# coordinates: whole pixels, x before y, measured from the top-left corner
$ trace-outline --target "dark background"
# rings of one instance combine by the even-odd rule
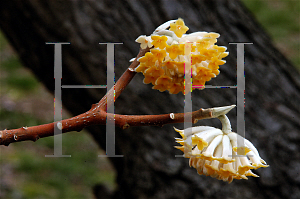
[[[197,175],[195,169],[189,169],[187,159],[180,159],[173,157],[181,152],[174,149],[174,137],[178,137],[170,125],[159,127],[136,127],[123,131],[118,130],[116,140],[118,153],[126,156],[124,158],[110,159],[110,163],[96,156],[100,153],[95,142],[105,149],[105,132],[102,127],[89,128],[92,134],[72,132],[64,135],[64,154],[72,154],[72,158],[48,159],[43,156],[53,152],[53,138],[46,138],[35,142],[14,143],[7,147],[1,146],[1,187],[0,198],[92,198],[92,187],[103,182],[107,188],[99,185],[94,188],[103,198],[107,197],[160,198],[238,198],[297,198],[299,194],[299,171],[300,167],[298,151],[299,143],[299,73],[274,46],[272,42],[261,26],[256,23],[252,15],[237,1],[177,1],[173,0],[156,2],[118,1],[114,5],[108,1],[96,2],[73,1],[45,3],[30,1],[1,1],[1,28],[26,67],[37,76],[37,80],[31,78],[28,71],[21,67],[13,55],[13,50],[1,41],[1,129],[35,125],[53,121],[53,97],[41,88],[39,82],[43,82],[50,91],[54,91],[53,72],[53,47],[44,42],[57,41],[72,43],[63,47],[63,84],[106,84],[106,47],[97,44],[101,42],[121,42],[125,44],[116,47],[115,62],[117,79],[128,66],[128,60],[137,54],[139,45],[133,42],[141,34],[149,34],[159,25],[168,20],[183,17],[191,32],[198,31],[215,31],[221,34],[218,44],[227,46],[230,54],[218,77],[209,83],[213,85],[234,85],[236,72],[236,45],[228,45],[229,42],[254,42],[245,46],[246,108],[246,137],[252,141],[270,167],[255,171],[261,178],[251,178],[247,181],[235,181],[230,185],[212,178]],[[287,16],[294,14],[296,19],[299,14],[299,3],[292,2],[270,1],[266,3],[255,1],[255,5],[249,1],[247,5],[262,13],[261,17],[273,37],[278,39],[277,45],[284,54],[295,57],[294,63],[299,66],[299,21],[292,23]],[[183,112],[183,95],[171,95],[152,90],[150,85],[141,84],[143,76],[138,74],[116,103],[116,113],[129,114],[157,114],[173,112]],[[89,89],[77,90],[63,89],[64,117],[85,112],[104,95],[104,89]],[[235,89],[206,89],[193,92],[193,109],[235,104]],[[212,125],[220,128],[219,120],[213,119],[200,121],[197,125]],[[236,109],[229,114],[234,131],[236,124]],[[115,194],[107,193],[106,189],[116,189]],[[289,40],[282,41],[280,34]],[[182,123],[175,127],[182,128]],[[68,115],[66,109],[71,110]]]

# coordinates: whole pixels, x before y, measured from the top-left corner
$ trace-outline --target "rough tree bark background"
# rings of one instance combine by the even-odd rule
[[[188,167],[188,159],[174,157],[181,151],[172,148],[175,144],[174,137],[178,137],[170,124],[163,127],[133,127],[126,130],[116,129],[116,154],[123,154],[124,158],[109,158],[117,171],[118,190],[106,197],[115,198],[259,198],[300,198],[300,162],[298,153],[300,141],[300,119],[299,94],[300,88],[299,73],[273,45],[270,39],[239,1],[220,0],[208,1],[193,0],[185,1],[174,0],[140,1],[129,0],[125,1],[65,1],[1,0],[0,5],[0,24],[1,28],[19,55],[24,65],[32,70],[39,80],[52,92],[54,92],[53,45],[45,45],[45,42],[70,42],[70,45],[63,45],[63,85],[106,85],[106,45],[99,45],[98,42],[123,42],[123,45],[115,45],[115,70],[117,79],[129,65],[128,60],[138,53],[139,45],[133,42],[138,36],[144,34],[149,35],[159,25],[171,19],[183,18],[191,31],[213,31],[222,34],[217,44],[227,46],[230,54],[226,59],[227,63],[221,67],[219,76],[208,84],[217,85],[236,85],[236,45],[229,45],[230,42],[253,42],[254,44],[245,46],[246,108],[245,112],[246,136],[258,148],[262,158],[271,166],[266,169],[259,169],[255,171],[260,177],[247,180],[235,180],[230,184],[209,177],[197,175],[196,170]],[[143,76],[138,73],[115,104],[115,112],[122,114],[158,114],[174,112],[183,112],[184,102],[184,95],[170,95],[166,92],[161,93],[142,83]],[[105,89],[62,89],[63,105],[74,115],[85,112],[105,94]],[[192,92],[193,109],[230,105],[236,103],[236,90],[225,89],[208,89]],[[105,149],[105,126],[95,126],[88,129],[102,149]],[[218,119],[199,121],[199,124],[220,127]],[[236,129],[236,109],[229,114],[234,131]],[[182,128],[182,123],[175,127]]]

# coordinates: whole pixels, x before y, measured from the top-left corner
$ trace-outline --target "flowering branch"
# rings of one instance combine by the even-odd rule
[[[96,125],[106,125],[110,118],[114,118],[114,124],[122,129],[126,129],[132,126],[161,126],[172,123],[184,123],[186,118],[191,118],[194,124],[200,119],[218,118],[222,124],[222,130],[208,126],[203,126],[193,127],[182,130],[175,129],[182,137],[174,139],[182,146],[176,146],[174,147],[184,152],[184,157],[190,158],[189,165],[197,169],[198,174],[202,174],[216,178],[220,180],[231,182],[235,179],[248,179],[247,176],[259,177],[250,170],[268,166],[260,156],[257,150],[251,142],[232,131],[230,122],[226,115],[235,105],[214,108],[202,109],[193,112],[183,113],[175,113],[156,115],[123,115],[111,113],[107,113],[108,108],[113,105],[115,101],[130,82],[137,72],[143,72],[145,84],[153,83],[153,88],[162,91],[169,91],[170,94],[185,93],[185,77],[192,77],[192,90],[197,89],[203,89],[206,82],[215,77],[219,74],[219,65],[223,65],[226,61],[221,59],[227,56],[226,47],[215,46],[219,33],[198,32],[189,34],[185,34],[188,28],[181,19],[169,21],[163,24],[156,29],[151,36],[141,36],[136,39],[136,42],[140,43],[140,52],[133,62],[116,83],[97,104],[94,104],[90,110],[77,116],[57,122],[31,127],[22,127],[18,129],[0,131],[0,145],[8,145],[13,142],[18,142],[28,140],[35,141],[43,137],[53,136],[56,129],[63,133],[74,131],[80,131],[87,126]],[[190,44],[185,46],[186,42]],[[166,30],[169,26],[170,30]]]

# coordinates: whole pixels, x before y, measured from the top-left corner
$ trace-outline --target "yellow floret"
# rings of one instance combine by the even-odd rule
[[[172,94],[178,94],[179,92],[183,92],[183,88],[181,84],[179,83],[175,83],[171,84],[171,85],[169,89],[169,92]]]
[[[183,62],[175,62],[174,64],[175,70],[176,70],[178,74],[184,74],[185,67],[185,63]]]
[[[168,89],[170,85],[171,81],[172,83],[172,78],[168,77],[170,76],[164,75],[160,77],[155,81],[155,86],[153,88],[158,90],[162,92]]]
[[[143,63],[148,66],[151,66],[155,64],[155,62],[157,59],[151,52],[147,52],[145,55],[145,56],[142,57],[137,60],[141,63]]]
[[[148,66],[144,63],[142,63],[134,70],[137,72],[143,72],[148,68],[150,67]]]
[[[168,45],[167,44],[166,50],[169,54],[169,56],[171,59],[175,59],[178,55],[183,55],[184,53],[184,44],[174,44],[170,46]]]
[[[146,70],[145,70],[144,74],[145,78],[144,79],[144,83],[147,84],[151,83],[154,84],[157,79],[164,74],[164,70],[155,66],[153,66],[151,67]]]
[[[201,63],[201,62],[206,60],[206,57],[204,55],[198,54],[193,54],[191,55],[192,65],[199,63]]]
[[[204,39],[199,39],[196,43],[197,50],[200,52],[204,49],[207,49],[209,47],[210,43],[210,42]]]
[[[211,63],[215,65],[222,65],[226,63],[224,60],[221,60],[216,57],[212,57],[211,59]]]
[[[156,49],[157,48],[164,49],[167,45],[166,41],[169,39],[165,36],[152,35],[151,38],[153,40],[152,43]]]
[[[190,29],[186,26],[185,26],[184,22],[180,17],[175,23],[171,23],[170,25],[170,29],[169,30],[174,32],[178,37],[183,37],[181,36],[185,33]]]
[[[169,61],[166,61],[163,63],[165,67],[166,66],[167,69],[174,69],[174,64],[175,66],[176,61],[175,61],[167,60]]]
[[[166,51],[164,50],[154,49],[152,49],[150,50],[153,55],[154,55],[155,59],[156,59],[160,62],[162,62],[166,56]]]

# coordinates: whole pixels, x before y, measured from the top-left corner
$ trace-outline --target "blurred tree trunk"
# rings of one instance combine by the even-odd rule
[[[174,156],[182,153],[174,148],[174,137],[178,137],[170,124],[163,127],[133,127],[126,130],[116,129],[116,151],[124,158],[110,158],[117,172],[117,190],[110,194],[102,194],[103,186],[94,187],[100,198],[105,195],[112,198],[256,198],[299,198],[300,171],[299,150],[300,138],[299,73],[275,47],[263,30],[239,1],[221,0],[206,1],[194,0],[187,1],[171,0],[81,1],[65,1],[1,0],[0,5],[0,26],[15,49],[24,65],[32,70],[39,80],[52,92],[54,91],[54,50],[53,45],[46,45],[45,42],[68,42],[72,44],[62,46],[63,60],[63,85],[106,85],[106,45],[99,45],[100,42],[123,42],[123,45],[115,45],[115,71],[117,80],[130,63],[127,61],[138,54],[139,46],[134,41],[140,34],[149,35],[159,25],[171,19],[183,18],[191,31],[212,31],[220,33],[219,45],[226,45],[230,53],[226,64],[221,67],[219,76],[208,84],[215,85],[236,85],[236,45],[229,45],[228,42],[253,42],[253,45],[245,45],[246,109],[245,115],[246,129],[246,137],[253,142],[270,167],[255,171],[260,177],[247,180],[235,180],[230,184],[209,177],[197,175],[196,170],[189,168],[187,159]],[[143,76],[138,73],[116,103],[115,112],[122,114],[157,114],[175,112],[183,112],[184,96],[161,93],[142,83]],[[65,107],[74,115],[87,111],[93,103],[98,102],[105,93],[106,89],[62,89],[62,98]],[[192,92],[193,109],[230,105],[236,103],[236,89],[208,89]],[[105,126],[95,126],[88,129],[102,149],[105,149]],[[209,125],[221,127],[217,119],[199,121],[198,125]],[[236,130],[236,112],[234,109],[229,115],[234,130]],[[182,123],[175,127],[182,128]]]

